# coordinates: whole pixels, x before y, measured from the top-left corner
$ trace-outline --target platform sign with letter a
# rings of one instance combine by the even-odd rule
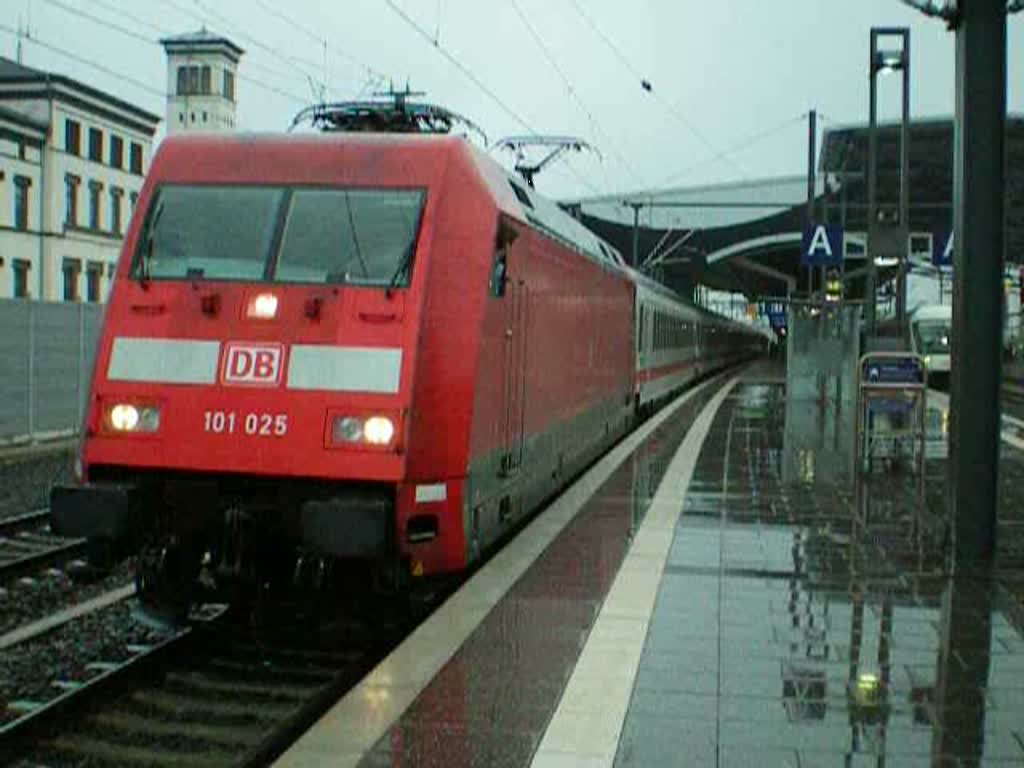
[[[953,261],[954,239],[954,233],[951,231],[935,232],[932,239],[933,246],[932,253],[932,263],[936,266],[952,266]]]
[[[801,264],[805,266],[840,266],[843,261],[843,231],[841,227],[830,225],[815,225],[805,229],[802,237]]]

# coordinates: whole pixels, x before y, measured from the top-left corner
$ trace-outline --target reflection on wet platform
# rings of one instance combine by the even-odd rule
[[[1019,455],[1004,456],[999,558],[994,571],[948,577],[944,462],[937,445],[929,448],[924,498],[919,500],[917,479],[905,472],[872,472],[858,500],[849,432],[854,421],[841,413],[843,397],[787,399],[784,386],[742,382],[719,410],[701,452],[664,573],[616,760],[618,766],[678,765],[684,753],[687,765],[1015,765],[1024,763],[1024,508],[1021,497],[1024,466]],[[928,417],[929,443],[944,443],[946,415],[934,409]]]

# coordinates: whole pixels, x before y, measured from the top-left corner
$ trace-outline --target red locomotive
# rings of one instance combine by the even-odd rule
[[[80,453],[79,484],[51,492],[53,527],[60,534],[85,537],[118,553],[137,552],[143,600],[182,607],[195,584],[256,583],[264,590],[316,591],[341,567],[393,581],[462,571],[491,549],[528,514],[633,427],[639,414],[692,378],[762,350],[765,336],[696,309],[627,269],[616,252],[557,206],[542,198],[461,137],[337,132],[323,135],[169,137],[156,154],[124,246],[98,346]]]

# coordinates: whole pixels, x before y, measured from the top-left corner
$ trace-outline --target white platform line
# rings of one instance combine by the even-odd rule
[[[414,631],[276,761],[274,766],[355,766],[399,718],[492,609],[616,469],[650,434],[692,397],[718,379],[712,379],[680,396],[623,440],[545,510]]]
[[[675,529],[699,454],[717,411],[738,380],[735,376],[714,397],[699,415],[671,462],[604,602],[568,684],[531,764],[532,768],[555,768],[559,766],[587,766],[609,768],[613,765],[663,571],[675,533]]]

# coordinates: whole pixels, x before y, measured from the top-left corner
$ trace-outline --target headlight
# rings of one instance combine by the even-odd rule
[[[334,442],[358,442],[362,439],[363,431],[363,423],[361,419],[354,417],[336,417],[334,420],[332,435]]]
[[[126,403],[118,403],[108,408],[107,415],[107,420],[111,428],[117,432],[154,432],[158,430],[160,425],[160,410],[158,406],[152,405],[138,405]]]
[[[382,447],[390,445],[394,439],[396,431],[394,421],[389,417],[380,415],[365,417],[337,415],[333,418],[331,430],[332,444],[359,444]]]
[[[391,442],[395,430],[393,423],[389,418],[381,416],[376,416],[367,419],[364,425],[364,435],[367,442],[377,445],[385,445]]]
[[[116,404],[110,411],[110,422],[114,429],[120,431],[133,431],[137,427],[139,420],[139,411],[135,406],[128,404]]]

